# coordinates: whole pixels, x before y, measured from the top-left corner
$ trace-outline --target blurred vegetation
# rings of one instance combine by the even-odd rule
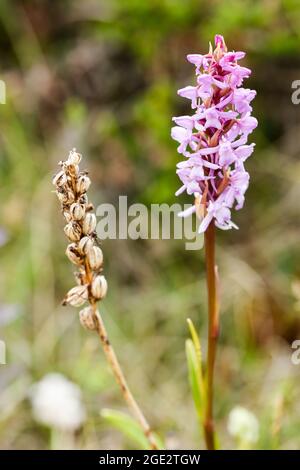
[[[215,33],[224,34],[229,49],[247,50],[246,65],[254,70],[248,86],[258,91],[253,110],[260,123],[253,136],[257,149],[247,165],[252,177],[244,209],[233,217],[241,230],[218,234],[218,260],[221,277],[222,325],[216,374],[216,410],[218,434],[222,448],[233,448],[235,444],[226,430],[227,414],[237,404],[248,407],[260,420],[260,439],[256,447],[294,449],[300,446],[299,367],[291,364],[291,342],[300,337],[300,267],[299,229],[300,171],[299,108],[291,103],[291,82],[300,78],[300,3],[296,0],[108,0],[63,1],[43,0],[1,0],[0,5],[0,77],[7,86],[7,103],[0,106],[0,225],[4,235],[0,253],[0,338],[7,342],[7,366],[0,366],[0,447],[44,449],[49,447],[49,432],[34,422],[27,397],[30,385],[48,372],[60,371],[82,388],[89,418],[76,443],[79,448],[132,448],[135,444],[109,425],[100,412],[106,408],[126,411],[118,390],[104,360],[97,338],[81,329],[74,309],[61,307],[60,301],[72,284],[72,269],[64,254],[66,242],[62,231],[63,223],[51,185],[51,177],[59,160],[74,146],[82,153],[93,180],[91,195],[96,204],[102,202],[117,203],[119,194],[128,194],[129,202],[173,203],[178,185],[175,168],[178,157],[175,144],[170,138],[171,116],[189,112],[188,103],[176,95],[177,88],[193,83],[193,67],[184,60],[187,52],[205,52]],[[146,241],[112,240],[103,242],[109,291],[102,313],[133,390],[155,430],[165,437],[168,448],[202,448],[204,444],[198,430],[197,418],[188,384],[185,341],[189,334],[186,318],[190,317],[199,331],[204,351],[206,331],[206,297],[203,252],[185,251],[184,241],[150,240]],[[178,199],[182,203],[191,201],[183,195]],[[278,413],[278,403],[282,404],[282,413]]]

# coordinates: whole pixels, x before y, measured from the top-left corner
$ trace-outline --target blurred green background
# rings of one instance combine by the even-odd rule
[[[50,372],[60,372],[80,386],[88,415],[86,425],[76,434],[75,445],[79,448],[135,448],[135,443],[110,426],[100,414],[104,408],[127,411],[95,336],[81,329],[76,310],[59,304],[65,293],[73,284],[73,270],[64,254],[66,242],[62,229],[63,222],[51,182],[58,160],[65,159],[72,146],[84,154],[84,165],[90,172],[93,181],[90,197],[96,205],[102,202],[116,203],[120,194],[128,195],[129,203],[190,203],[190,197],[175,198],[174,193],[179,186],[174,167],[179,160],[175,142],[170,139],[171,116],[190,113],[188,101],[177,96],[177,89],[193,83],[193,67],[184,59],[188,52],[205,52],[215,33],[223,34],[229,49],[248,51],[243,64],[254,70],[246,86],[258,90],[253,109],[260,125],[250,139],[256,142],[256,150],[247,165],[252,177],[244,209],[232,217],[240,227],[240,231],[218,232],[218,261],[221,279],[221,331],[216,372],[215,406],[218,432],[222,448],[235,448],[236,444],[227,432],[228,413],[236,405],[243,405],[255,414],[260,424],[260,437],[255,448],[296,449],[300,447],[300,367],[291,363],[291,343],[300,337],[300,250],[299,239],[300,163],[300,108],[291,102],[291,82],[300,78],[300,3],[296,0],[138,0],[32,1],[0,0],[0,76],[7,86],[7,103],[0,106],[0,270],[0,338],[7,344],[7,365],[0,365],[0,447],[11,449],[49,449],[49,430],[33,420],[28,391],[31,385]],[[203,251],[186,251],[182,240],[106,240],[103,245],[109,292],[102,309],[102,314],[133,391],[155,430],[164,437],[169,448],[204,448],[186,375],[185,339],[189,336],[185,318],[190,317],[199,330],[204,348],[206,333],[206,296]]]

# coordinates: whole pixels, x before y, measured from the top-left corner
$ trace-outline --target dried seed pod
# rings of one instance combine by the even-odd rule
[[[56,191],[57,196],[60,202],[64,205],[68,205],[73,203],[75,199],[74,194],[71,190],[66,190],[68,191]]]
[[[87,253],[87,258],[90,268],[94,271],[96,271],[100,269],[103,263],[103,253],[101,249],[97,246],[93,246]]]
[[[60,187],[65,185],[67,182],[67,176],[64,171],[60,171],[53,177],[52,181],[53,185]]]
[[[76,286],[69,290],[63,302],[64,305],[69,304],[75,307],[79,307],[85,303],[88,299],[88,291],[87,286]]]
[[[82,230],[85,235],[89,235],[93,233],[96,227],[97,221],[96,222],[96,217],[94,213],[86,213],[84,218],[82,226]]]
[[[64,227],[64,231],[69,240],[73,242],[79,241],[81,236],[81,229],[80,225],[76,222],[70,222]]]
[[[85,213],[85,209],[84,206],[78,203],[73,203],[70,208],[70,213],[74,220],[80,220],[84,217]]]
[[[78,246],[78,248],[79,252],[85,255],[93,248],[93,242],[91,238],[87,236],[85,236],[79,241]]]
[[[76,188],[77,193],[82,194],[86,192],[89,189],[91,182],[90,178],[84,175],[82,176],[80,176],[77,181]]]
[[[85,205],[84,206],[88,204],[88,197],[86,193],[85,193],[81,195],[78,201],[81,205]]]
[[[93,309],[90,305],[89,307],[86,307],[79,312],[79,316],[80,322],[83,327],[88,330],[95,330],[96,328],[96,324],[95,319],[93,313]]]
[[[66,254],[71,262],[76,265],[80,265],[82,263],[82,259],[79,252],[76,244],[74,243],[72,243],[68,245],[66,250]]]
[[[65,192],[61,190],[57,190],[56,193],[57,196],[59,200],[63,205],[66,197]]]
[[[75,272],[74,274],[76,281],[77,285],[83,285],[85,284],[86,276],[85,270],[82,268],[79,272]],[[79,268],[80,270],[80,267]]]
[[[92,203],[88,203],[88,205],[86,202],[85,207],[85,212],[90,212],[94,211],[94,207]]]
[[[73,192],[74,191],[68,190],[66,194],[66,199],[65,204],[68,204],[69,205],[73,203],[75,199],[75,196]]]
[[[75,148],[69,152],[69,156],[67,161],[65,162],[69,165],[79,165],[80,162],[82,157],[81,154],[77,153]]]
[[[67,166],[67,170],[70,175],[70,176],[75,177],[78,175],[79,171],[79,167],[78,165],[68,164],[68,162],[66,162]]]
[[[98,275],[100,276],[96,276],[92,282],[91,287],[91,293],[96,300],[100,300],[104,298],[107,292],[107,288],[108,288],[107,282],[104,276],[102,275]]]
[[[67,211],[64,211],[63,214],[65,218],[66,221],[69,222],[72,220],[71,214]]]

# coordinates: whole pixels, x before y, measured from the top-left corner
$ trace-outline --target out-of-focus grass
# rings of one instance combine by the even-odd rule
[[[295,285],[300,275],[299,224],[299,110],[291,102],[291,81],[299,78],[300,8],[297,1],[155,1],[117,0],[109,2],[89,0],[85,2],[17,1],[2,0],[0,8],[1,76],[7,87],[7,104],[0,107],[1,146],[0,151],[0,224],[8,233],[8,242],[0,248],[0,321],[5,304],[17,306],[14,319],[1,325],[0,337],[7,342],[8,364],[0,367],[0,448],[48,448],[50,434],[33,421],[27,396],[30,385],[49,371],[61,371],[81,386],[88,411],[88,422],[76,440],[79,448],[115,448],[134,445],[117,432],[110,429],[99,413],[104,408],[125,409],[95,337],[81,330],[74,309],[60,307],[60,301],[72,283],[72,270],[64,255],[66,241],[62,232],[63,223],[50,183],[57,163],[74,145],[84,153],[93,178],[92,197],[96,202],[116,202],[120,194],[127,194],[130,202],[174,202],[178,182],[174,171],[177,160],[176,146],[170,139],[171,116],[189,112],[187,103],[176,95],[177,88],[190,84],[194,72],[185,60],[185,53],[204,51],[215,33],[225,33],[229,48],[248,50],[247,65],[254,69],[249,85],[259,92],[254,106],[260,125],[253,137],[257,143],[256,152],[248,164],[252,177],[245,208],[235,215],[240,231],[218,234],[218,257],[221,276],[222,326],[216,374],[216,405],[217,425],[222,448],[235,446],[226,429],[227,414],[236,403],[248,407],[259,418],[261,430],[259,448],[299,448],[298,366],[291,364],[291,342],[300,337],[299,302]],[[182,241],[112,241],[103,242],[109,291],[102,313],[133,390],[155,429],[165,435],[169,447],[197,448],[203,446],[189,389],[184,345],[189,333],[186,324],[187,316],[198,326],[205,351],[206,321],[206,299],[203,252],[186,252]],[[283,404],[280,432],[272,436],[278,400]],[[182,196],[180,202],[190,202]]]

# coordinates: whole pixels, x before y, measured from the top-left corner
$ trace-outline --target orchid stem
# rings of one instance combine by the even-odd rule
[[[213,396],[214,374],[214,368],[216,355],[217,341],[219,334],[219,313],[217,267],[215,264],[215,226],[212,221],[205,233],[205,249],[206,269],[208,300],[208,346],[207,357],[206,380],[206,395],[204,421],[204,432],[207,450],[215,450],[216,446],[214,425],[213,408]]]

